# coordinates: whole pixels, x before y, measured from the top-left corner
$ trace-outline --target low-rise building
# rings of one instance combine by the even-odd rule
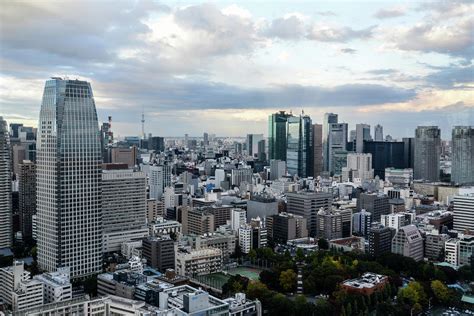
[[[456,238],[451,238],[445,242],[445,261],[455,266],[462,266],[472,264],[471,262],[474,251],[474,235],[461,235]]]
[[[347,280],[342,283],[341,287],[345,290],[350,293],[366,295],[368,296],[374,293],[374,292],[383,290],[388,282],[388,277],[383,275],[375,274],[376,273],[366,272],[359,278]]]
[[[157,217],[153,222],[149,223],[148,227],[150,236],[153,236],[158,237],[164,235],[166,235],[175,234],[176,236],[180,236],[182,232],[182,227],[181,223],[178,222],[173,220],[167,220],[162,217]]]
[[[150,237],[142,239],[142,254],[143,258],[147,260],[147,264],[153,268],[157,269],[162,272],[166,271],[166,269],[174,269],[175,260],[175,256],[177,245],[174,240],[167,236],[160,237]]]
[[[70,281],[70,273],[68,268],[61,268],[56,272],[45,273],[35,276],[34,275],[34,280],[40,281],[43,285],[44,289],[44,304],[61,302],[73,299],[72,298],[72,285]]]
[[[179,249],[176,255],[176,270],[177,274],[184,276],[191,277],[213,273],[222,271],[222,250],[215,248],[206,248],[208,249],[192,250]]]

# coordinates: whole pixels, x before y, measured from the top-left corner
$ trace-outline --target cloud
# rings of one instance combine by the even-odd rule
[[[398,73],[398,71],[394,69],[388,68],[390,69],[376,69],[367,71],[367,73],[377,75],[389,75],[393,74]]]
[[[323,25],[313,25],[308,35],[307,34],[308,39],[317,41],[326,42],[348,42],[357,39],[366,39],[371,37],[375,26],[371,26],[367,28],[358,30],[353,29],[349,27],[335,27]]]
[[[465,67],[453,66],[437,68],[441,70],[435,72],[428,75],[424,78],[429,85],[444,89],[450,89],[455,88],[462,89],[466,89],[466,88],[474,90],[474,67],[473,65]]]
[[[335,12],[331,11],[320,11],[316,12],[317,15],[324,16],[337,16],[337,14]]]
[[[272,38],[289,39],[299,39],[303,37],[305,33],[305,26],[304,22],[302,18],[296,15],[290,15],[290,16],[274,19],[264,33],[267,36]]]
[[[343,53],[350,54],[354,54],[358,51],[356,49],[348,48],[343,48],[339,50]]]
[[[405,8],[399,7],[394,7],[396,8],[381,9],[377,11],[373,16],[379,19],[385,19],[398,17],[403,16],[407,13],[406,12]]]

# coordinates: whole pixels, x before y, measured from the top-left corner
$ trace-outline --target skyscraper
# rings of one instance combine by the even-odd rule
[[[263,134],[247,134],[247,138],[246,143],[248,156],[257,157],[260,152],[259,149],[259,142],[263,140]]]
[[[377,141],[383,141],[383,126],[379,125],[381,124],[376,124],[374,128],[374,140]]]
[[[452,131],[452,161],[451,182],[458,184],[463,184],[474,183],[474,128],[471,126],[456,126]]]
[[[11,173],[10,168],[11,164],[10,155],[10,150],[9,135],[6,121],[0,115],[0,249],[11,247],[12,237],[12,212],[11,189]]]
[[[348,123],[333,123],[329,125],[328,146],[327,144],[328,150],[327,158],[328,166],[328,171],[335,173],[334,162],[334,155],[336,151],[340,152],[346,150],[348,131]]]
[[[405,168],[409,167],[405,163],[405,154],[404,150],[406,146],[404,142],[382,141],[365,141],[364,146],[364,153],[370,153],[372,156],[372,166],[374,170],[374,175],[380,177],[381,179],[385,179],[385,169],[390,167],[399,168]]]
[[[356,152],[359,153],[363,153],[364,145],[364,141],[368,141],[371,140],[370,129],[370,125],[366,124],[356,124]]]
[[[439,181],[440,171],[440,152],[441,140],[440,136],[441,134],[440,129],[436,126],[418,126],[415,133],[415,144],[414,167],[414,180]]]
[[[404,167],[407,168],[414,168],[414,157],[415,151],[414,147],[415,143],[415,139],[413,137],[409,137],[407,138],[403,138],[402,140],[404,144],[404,148],[403,152],[404,156]]]
[[[312,126],[310,117],[302,115],[298,117],[295,116],[288,118],[287,151],[287,170],[290,175],[296,175],[300,177],[305,177],[312,176],[313,162],[313,144],[311,126]]]
[[[96,110],[90,83],[84,81],[53,78],[46,82],[41,107],[38,130],[37,157],[37,217],[38,261],[40,268],[49,271],[54,271],[59,267],[69,267],[73,278],[88,276],[101,271],[102,224],[101,211],[101,175],[102,151]]]
[[[469,196],[455,196],[453,203],[454,207],[453,208],[453,228],[461,233],[466,233],[470,234],[474,233],[474,195]]]
[[[36,165],[32,162],[28,160],[23,160],[23,162],[19,164],[18,184],[19,192],[19,202],[20,224],[22,233],[22,237],[27,239],[32,237],[32,217],[36,212]]]
[[[171,177],[172,169],[170,165],[153,165],[155,166],[150,166],[149,171],[149,186],[150,198],[160,200],[163,194],[165,188],[171,185]]]
[[[268,129],[268,149],[269,155],[268,159],[276,159],[286,161],[287,147],[287,119],[293,115],[283,112],[285,111],[280,111],[269,116]]]
[[[313,133],[312,138],[313,136],[313,176],[315,177],[320,176],[323,170],[323,160],[322,129],[322,125],[320,124],[313,124],[312,133]]]
[[[336,123],[338,123],[338,115],[333,113],[325,113],[323,122],[322,126],[322,130],[323,156],[323,165],[324,171],[330,171],[330,166],[329,159],[330,161],[329,138],[329,133],[331,124]]]

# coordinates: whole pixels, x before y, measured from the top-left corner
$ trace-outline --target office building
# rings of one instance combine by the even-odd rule
[[[372,154],[372,167],[374,170],[374,176],[379,176],[380,179],[385,179],[385,169],[390,167],[397,168],[408,168],[404,161],[404,142],[370,141],[364,141],[364,153]]]
[[[216,226],[215,223],[215,219],[214,215],[210,212],[200,209],[187,207],[182,209],[181,219],[183,234],[192,234],[201,235],[214,232]]]
[[[381,255],[386,254],[391,252],[391,246],[393,235],[394,237],[395,232],[392,228],[386,227],[377,223],[373,223],[371,227],[368,232],[368,237],[367,237],[369,245],[368,248],[368,253],[372,256],[377,257]]]
[[[382,141],[384,140],[383,133],[383,126],[379,125],[381,124],[376,124],[374,128],[374,140],[377,141]]]
[[[409,168],[400,169],[390,168],[386,168],[385,171],[385,181],[386,181],[397,187],[408,188],[409,188],[411,184],[413,181],[413,169]]]
[[[453,202],[453,228],[461,233],[467,233],[474,234],[474,195],[469,196],[455,196]]]
[[[205,248],[207,249],[193,250],[189,250],[179,249],[176,254],[176,270],[177,274],[183,276],[192,277],[214,273],[221,272],[222,268],[223,259],[222,258],[222,250],[215,248]]]
[[[225,263],[229,262],[231,256],[235,251],[237,240],[236,236],[234,231],[218,230],[215,233],[198,236],[193,234],[184,236],[182,240],[184,240],[194,249],[198,250],[208,248],[216,248],[221,250],[222,254],[223,262]]]
[[[268,235],[272,238],[274,242],[286,244],[287,241],[289,240],[308,237],[308,231],[307,222],[306,218],[289,213],[282,212],[278,214],[273,215],[267,218],[266,224]]]
[[[440,173],[440,164],[441,142],[441,130],[436,126],[418,126],[415,133],[415,144],[414,167],[414,180],[423,180],[432,182],[439,181]]]
[[[457,238],[451,238],[445,242],[445,261],[457,267],[468,265],[472,264],[471,260],[474,253],[474,235],[464,235],[460,234]]]
[[[429,259],[429,260],[438,261],[440,257],[444,254],[444,247],[445,243],[449,238],[447,234],[439,234],[437,230],[433,231],[435,232],[430,232],[426,233],[425,238],[425,257]]]
[[[175,269],[175,258],[176,246],[174,240],[167,236],[160,237],[148,237],[143,239],[142,244],[142,254],[143,258],[147,260],[147,264],[152,267],[164,273],[168,269]]]
[[[133,168],[137,163],[137,160],[138,150],[136,146],[131,146],[133,147],[112,147],[109,149],[110,153],[111,159],[110,158],[111,163],[123,163],[127,164],[129,168]]]
[[[6,121],[0,115],[0,249],[6,248],[10,248],[12,244],[12,211],[11,188],[11,172],[10,168],[11,164],[10,155],[10,148],[9,135]]]
[[[354,150],[358,153],[363,153],[364,151],[364,141],[370,141],[372,140],[370,132],[370,125],[366,124],[356,124],[356,150]]]
[[[342,216],[339,211],[321,209],[317,215],[317,235],[316,233],[317,238],[323,238],[329,240],[343,238],[342,229]]]
[[[292,214],[301,216],[307,220],[309,236],[315,237],[317,233],[317,214],[322,207],[325,211],[331,208],[333,199],[331,193],[319,192],[300,192],[296,193],[287,193],[287,212]]]
[[[463,185],[464,184],[474,184],[474,128],[471,126],[455,126],[452,131],[452,155],[451,178],[452,183]]]
[[[287,145],[287,121],[289,117],[292,117],[292,114],[285,113],[284,111],[280,111],[269,116],[268,127],[268,149],[269,159],[274,159],[279,160],[286,161]]]
[[[24,160],[19,166],[18,180],[19,198],[19,203],[20,225],[23,239],[32,239],[32,217],[36,212],[36,165],[32,162],[28,160]]]
[[[313,152],[312,127],[311,120],[309,116],[302,115],[298,117],[293,116],[288,118],[287,151],[286,158],[287,170],[290,175],[303,178],[313,175]]]
[[[267,246],[268,236],[267,230],[260,218],[256,218],[251,220],[250,224],[246,224],[240,227],[238,231],[239,245],[243,253],[248,254],[251,249],[256,249],[261,248]]]
[[[322,127],[322,133],[323,155],[323,167],[324,171],[330,171],[329,158],[330,157],[329,142],[330,126],[334,123],[338,123],[338,115],[333,113],[325,113],[323,122]]]
[[[335,175],[336,171],[334,157],[336,152],[346,151],[348,131],[348,123],[333,123],[329,125],[328,143],[327,141],[328,151],[327,157],[328,163],[328,170]]]
[[[101,176],[102,154],[96,109],[90,84],[85,81],[54,78],[46,82],[40,114],[38,131],[37,154],[37,211],[38,263],[40,268],[46,271],[55,271],[59,267],[69,267],[72,278],[90,276],[102,270],[102,225]]]
[[[402,138],[402,142],[404,143],[403,156],[403,163],[405,167],[405,168],[409,168],[413,169],[414,167],[414,160],[415,148],[414,150],[415,142],[415,138],[413,137],[409,137],[407,138]]]
[[[402,227],[411,224],[411,218],[409,214],[401,213],[393,213],[389,214],[381,215],[380,221],[383,226],[395,229],[397,231]]]
[[[247,220],[246,211],[243,209],[233,209],[231,212],[231,217],[230,226],[233,231],[238,231],[239,227],[245,224]]]
[[[286,175],[286,163],[285,161],[277,160],[270,160],[270,180],[275,180],[279,179],[285,175]]]
[[[363,182],[374,178],[374,171],[372,168],[372,154],[349,153],[347,156],[347,163],[346,167],[342,168],[342,181],[344,182],[348,181],[353,182]]]
[[[395,235],[392,240],[392,253],[399,254],[414,259],[415,261],[419,261],[423,260],[424,252],[424,248],[423,239],[418,229],[415,225],[407,225],[399,229]]]
[[[156,217],[154,221],[148,223],[149,232],[150,236],[155,236],[157,237],[165,235],[175,235],[178,237],[181,235],[182,231],[182,224],[174,220],[169,220],[165,219],[162,217]]]
[[[238,169],[232,169],[231,172],[231,185],[234,186],[239,186],[244,182],[250,184],[252,183],[252,179],[253,171],[251,168],[242,168]]]
[[[256,158],[260,152],[259,149],[259,142],[263,140],[264,140],[263,135],[264,134],[247,134],[246,144],[247,148],[247,152],[249,156]]]
[[[352,217],[353,218],[352,223],[353,223],[352,232],[360,236],[367,236],[368,233],[371,227],[372,219],[372,214],[364,209],[361,210],[361,211],[353,214]]]
[[[2,285],[0,288],[0,298],[7,308],[15,312],[21,311],[30,308],[41,306],[44,304],[43,293],[44,295],[43,283],[37,280],[32,280],[29,272],[24,270],[24,263],[21,261],[14,261],[12,266],[0,268],[0,282]]]
[[[367,193],[361,193],[357,201],[357,211],[364,209],[372,214],[372,222],[379,222],[381,218],[381,215],[388,214],[390,213],[390,209],[389,200],[388,196],[378,194],[374,193],[373,194]]]
[[[149,138],[148,139],[148,150],[151,150],[157,152],[162,152],[165,150],[164,139],[163,137],[154,136]]]
[[[312,128],[313,148],[313,177],[317,177],[320,176],[323,171],[323,139],[322,128],[323,128],[322,124],[313,124]]]
[[[165,188],[171,185],[171,179],[172,167],[169,165],[154,165],[149,167],[149,194],[151,199],[160,200],[164,192]]]
[[[247,219],[250,221],[251,218],[259,217],[263,219],[267,217],[278,213],[278,203],[274,196],[266,194],[253,194],[247,202]]]
[[[148,236],[148,229],[146,225],[147,212],[146,197],[146,178],[144,173],[130,169],[123,169],[107,170],[108,165],[104,165],[104,169],[102,175],[102,213],[103,229],[102,233],[103,237],[102,251],[105,253],[112,252],[119,252],[121,248],[122,243],[142,238]]]

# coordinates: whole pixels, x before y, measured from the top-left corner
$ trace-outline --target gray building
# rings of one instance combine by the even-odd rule
[[[408,225],[400,228],[395,235],[392,240],[392,253],[399,254],[404,256],[409,257],[417,261],[423,260],[424,254],[424,248],[423,239],[418,229],[415,225]]]
[[[336,152],[346,151],[348,132],[348,123],[334,123],[329,125],[328,146],[328,171],[334,174],[335,173],[335,169],[334,156]]]
[[[9,135],[6,121],[0,115],[0,249],[12,247],[12,211],[11,188],[11,164]]]
[[[447,234],[439,234],[436,230],[436,233],[427,233],[425,239],[425,257],[426,257],[431,260],[438,260],[440,256],[444,251],[444,246],[445,242],[450,238]]]
[[[436,126],[418,126],[415,133],[415,144],[414,167],[414,180],[422,180],[434,182],[435,181],[439,181],[440,171],[441,136],[440,129]]]
[[[323,155],[323,167],[324,171],[330,171],[329,167],[329,156],[330,158],[329,142],[330,126],[334,123],[338,123],[338,115],[333,113],[325,113],[323,122],[322,127],[322,133]]]
[[[361,193],[357,201],[357,210],[360,211],[364,209],[372,214],[372,222],[380,222],[381,215],[385,215],[390,213],[389,197],[387,196],[375,193],[369,194],[371,193]]]
[[[149,171],[149,195],[151,199],[160,200],[163,194],[165,187],[171,186],[171,177],[172,169],[170,165],[153,165],[155,166],[150,166]]]
[[[314,237],[317,233],[317,213],[322,209],[327,210],[331,208],[332,204],[333,198],[331,193],[319,192],[300,192],[296,193],[287,193],[287,212],[292,214],[301,216],[307,220],[308,230],[309,236]]]
[[[276,180],[286,175],[286,163],[285,161],[277,160],[272,159],[270,162],[270,180]]]
[[[453,203],[453,228],[458,231],[463,233],[468,232],[473,235],[474,231],[474,195],[469,196],[455,196]]]
[[[72,278],[85,277],[102,271],[102,226],[101,179],[102,151],[96,109],[90,84],[84,81],[54,78],[46,82],[41,106],[38,130],[37,153],[37,215],[38,263],[40,268],[47,271],[55,271],[59,267],[69,267]]]
[[[371,227],[372,219],[372,214],[364,209],[360,210],[362,211],[353,214],[353,228],[352,230],[354,234],[362,235],[363,236],[367,236],[368,233]]]
[[[147,264],[163,273],[168,269],[175,269],[175,258],[176,248],[174,240],[166,236],[160,237],[148,237],[143,239],[142,246],[142,256],[147,260]]]
[[[366,124],[356,124],[356,152],[359,153],[363,153],[364,151],[364,141],[368,141],[372,140],[370,132],[370,125]]]
[[[259,217],[263,219],[267,217],[278,213],[278,203],[274,197],[269,195],[263,194],[254,194],[247,203],[247,220],[248,222],[253,218]]]
[[[369,229],[367,237],[368,241],[368,253],[375,257],[391,252],[391,245],[392,239],[395,233],[395,229],[389,228],[384,226],[377,223],[373,223],[370,229]]]
[[[332,210],[325,210],[323,209],[318,212],[317,217],[317,237],[327,239],[327,240],[338,239],[343,237],[342,229],[342,215],[340,212]]]
[[[307,220],[301,216],[283,212],[283,213],[276,214],[268,217],[266,222],[268,235],[276,242],[285,243],[289,240],[300,238],[308,237]]]
[[[374,128],[374,140],[377,141],[382,141],[384,140],[383,133],[383,126],[379,125],[381,124],[376,124]]]
[[[309,116],[301,115],[302,116],[288,118],[287,150],[286,159],[288,173],[293,176],[295,175],[303,178],[313,175],[313,147],[311,118]]]
[[[322,125],[320,124],[313,124],[312,128],[313,138],[313,177],[315,177],[320,176],[323,170],[323,152]]]
[[[471,126],[456,126],[452,131],[452,157],[451,178],[451,182],[462,185],[465,184],[470,184],[474,183],[474,128]]]
[[[24,160],[23,162],[19,164],[18,183],[19,199],[19,203],[20,225],[22,233],[22,237],[27,239],[32,238],[32,217],[36,212],[36,165],[32,162],[28,160]]]
[[[102,174],[102,191],[103,253],[120,251],[122,243],[143,238],[148,236],[148,229],[146,225],[147,212],[146,189],[146,178],[144,173],[130,169],[118,169],[106,170],[114,165],[104,164],[105,169]]]

